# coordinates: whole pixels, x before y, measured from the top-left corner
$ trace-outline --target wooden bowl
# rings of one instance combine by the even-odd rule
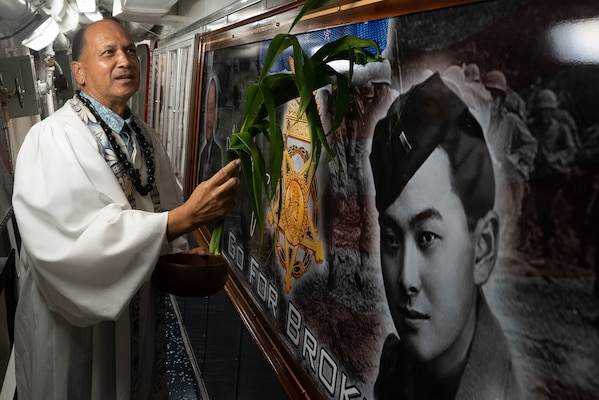
[[[190,297],[202,297],[214,294],[221,290],[227,281],[229,265],[225,258],[221,256],[207,255],[202,255],[183,253],[174,253],[160,256],[154,271],[152,278],[155,284],[167,292],[177,296]]]

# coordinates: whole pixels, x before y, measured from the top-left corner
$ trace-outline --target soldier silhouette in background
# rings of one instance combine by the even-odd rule
[[[483,81],[484,86],[491,96],[489,126],[486,136],[494,163],[496,175],[502,187],[498,194],[498,200],[497,209],[502,218],[501,224],[502,238],[510,243],[510,252],[514,251],[513,246],[519,242],[517,226],[522,212],[522,204],[525,194],[529,191],[528,180],[533,167],[538,144],[526,125],[526,104],[520,96],[509,88],[505,75],[500,71],[494,70],[485,74]]]
[[[531,132],[538,141],[538,149],[532,174],[534,190],[531,194],[537,226],[540,230],[542,255],[547,259],[553,259],[555,253],[560,252],[556,242],[564,233],[562,228],[570,224],[569,218],[568,203],[566,190],[569,184],[571,170],[575,163],[579,149],[576,128],[573,120],[566,111],[559,108],[558,98],[555,92],[549,89],[542,89],[535,93],[531,99],[528,125]]]

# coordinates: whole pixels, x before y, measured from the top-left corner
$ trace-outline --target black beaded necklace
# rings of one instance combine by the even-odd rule
[[[143,197],[154,190],[153,184],[155,181],[155,169],[153,157],[153,149],[151,145],[146,139],[132,116],[130,125],[135,133],[142,150],[142,154],[147,170],[147,184],[143,185],[141,179],[140,170],[133,167],[123,152],[117,142],[113,132],[104,120],[100,116],[93,107],[90,102],[77,91],[77,96],[82,103],[87,107],[94,116],[104,131],[109,140],[118,160],[123,163],[125,169],[130,178],[133,185]]]

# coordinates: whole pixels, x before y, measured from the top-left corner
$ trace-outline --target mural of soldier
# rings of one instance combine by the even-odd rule
[[[244,238],[253,226],[249,207],[238,207],[240,212],[227,218],[227,231],[235,237],[237,267],[231,271],[239,277],[247,293],[263,306],[263,316],[277,315],[269,320],[295,360],[310,376],[326,399],[428,398],[419,391],[423,385],[439,398],[501,398],[502,394],[480,394],[471,382],[478,377],[487,389],[497,388],[496,360],[515,370],[523,398],[539,400],[596,399],[599,392],[597,353],[599,346],[599,300],[591,293],[597,289],[599,190],[596,164],[599,133],[598,67],[558,62],[540,39],[549,37],[553,28],[599,15],[599,4],[582,0],[565,3],[554,0],[509,0],[484,2],[390,18],[388,31],[380,26],[364,37],[388,36],[383,62],[355,70],[350,109],[340,129],[327,138],[335,158],[323,152],[316,179],[318,199],[318,238],[323,242],[325,262],[313,263],[301,279],[295,280],[291,291],[285,291],[283,271],[277,257],[267,258],[273,243],[260,244],[258,233]],[[406,90],[429,79],[438,70],[445,85],[466,104],[485,134],[490,155],[468,162],[482,153],[449,151],[447,139],[416,162],[406,186],[400,185],[401,170],[374,174],[383,181],[373,182],[369,154],[377,121],[386,115],[390,104],[401,95],[386,121],[398,110],[406,117]],[[487,218],[487,228],[476,229],[477,223],[486,213],[472,217],[465,193],[457,197],[463,206],[442,214],[452,238],[470,236],[472,241],[444,253],[438,274],[411,269],[416,263],[388,261],[395,242],[403,243],[417,228],[402,223],[395,205],[401,204],[403,213],[409,211],[405,203],[428,170],[462,158],[471,168],[441,168],[426,200],[455,200],[455,193],[441,183],[452,182],[455,190],[465,187],[459,171],[472,173],[472,187],[491,194],[491,181],[476,176],[495,176],[495,203],[488,207],[499,216]],[[248,70],[260,57],[246,45],[215,50],[215,67],[221,88],[217,142],[223,146],[238,119],[232,111],[235,80],[230,78],[238,58],[243,77],[256,76]],[[579,130],[582,145],[563,170],[551,172],[538,167],[543,157],[559,156],[559,145],[549,150],[551,135],[561,130],[571,132],[574,144]],[[453,349],[458,337],[469,343],[471,349],[478,349],[481,335],[492,349],[470,351],[466,357],[447,357],[450,373],[444,374],[438,357],[428,357],[422,349]],[[422,339],[425,329],[410,328],[410,314],[417,322],[418,300],[423,298],[440,307],[423,312],[426,327],[436,321],[438,308],[447,320],[434,327],[437,335]],[[405,148],[412,148],[409,159],[416,160],[418,142],[404,123],[404,137],[377,134],[376,139],[391,139],[394,163]],[[559,102],[542,127],[538,94],[549,87]],[[484,264],[454,263],[475,254],[475,237],[485,237],[488,257]],[[398,282],[400,269],[405,263],[406,279],[418,277],[422,285],[413,285],[412,308],[402,307],[408,297]],[[427,227],[420,236],[425,250],[447,243],[448,238]],[[502,202],[506,199],[517,202],[519,191],[529,192],[516,225],[507,212],[518,212]],[[318,97],[324,124],[331,122],[334,108],[334,95]],[[398,189],[383,209],[374,204],[385,181]],[[329,40],[334,29],[306,33],[306,48],[319,48],[318,38]],[[262,300],[257,283],[279,295],[275,309]],[[508,241],[519,250],[517,257],[507,257],[500,247]],[[505,80],[492,82],[484,76],[494,70],[503,72]],[[558,227],[553,235],[541,225],[549,219]],[[527,128],[534,138],[538,155],[525,137]],[[458,143],[471,142],[469,135],[457,135]],[[374,65],[388,67],[388,71],[366,71]],[[465,280],[469,270],[485,272]],[[377,220],[381,211],[388,212],[381,226]],[[464,326],[466,339],[453,333]],[[457,222],[470,215],[468,228]],[[281,69],[288,70],[288,57],[283,57]],[[385,149],[384,142],[376,141],[374,148]],[[422,106],[417,116],[433,110]],[[550,213],[533,204],[536,198]],[[554,251],[541,254],[543,245]],[[481,332],[481,326],[488,326],[490,333]],[[359,26],[373,27],[373,21]]]
[[[495,193],[493,166],[481,127],[463,102],[442,80],[438,73],[393,102],[386,117],[376,125],[370,158],[376,192],[376,207],[379,213],[381,266],[387,302],[398,335],[390,334],[384,343],[374,394],[376,399],[519,399],[520,392],[506,339],[481,290],[494,268],[498,252],[499,218],[493,209]]]

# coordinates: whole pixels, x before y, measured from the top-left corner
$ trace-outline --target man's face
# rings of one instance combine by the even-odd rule
[[[135,45],[127,33],[120,25],[108,20],[104,20],[90,26],[85,33],[85,43],[79,61],[72,62],[72,68],[76,79],[81,88],[88,94],[120,115],[124,111],[127,102],[137,90],[140,82],[140,67]]]
[[[476,288],[473,275],[474,257],[473,234],[468,230],[464,208],[458,196],[452,189],[450,178],[450,166],[447,154],[438,147],[418,170],[398,197],[380,216],[381,259],[383,276],[389,308],[398,333],[408,352],[419,362],[459,359],[468,348],[474,327]]]
[[[211,142],[213,137],[214,131],[216,125],[217,109],[216,83],[212,80],[209,85],[208,90],[207,96],[206,111],[206,131],[205,133],[207,142]]]

